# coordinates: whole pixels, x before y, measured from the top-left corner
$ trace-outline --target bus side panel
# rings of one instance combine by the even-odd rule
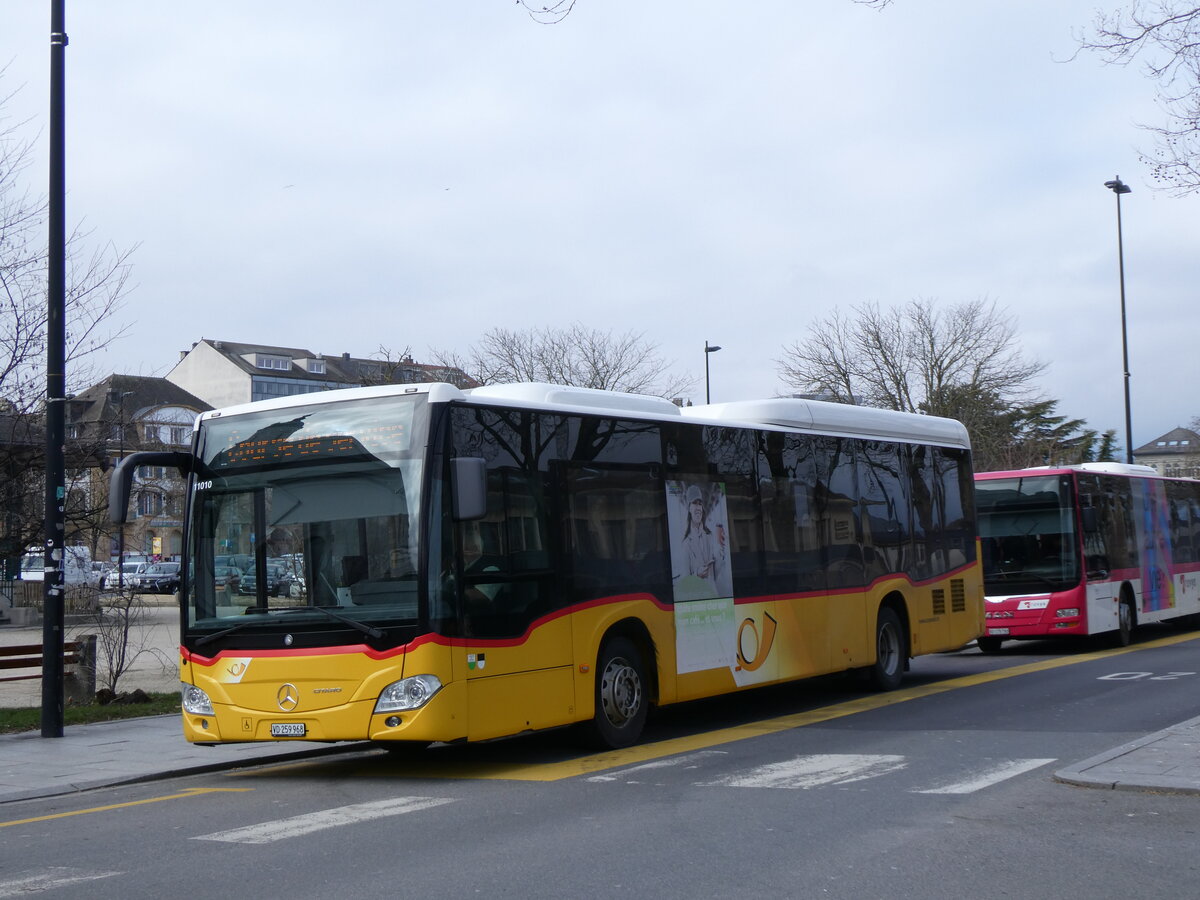
[[[466,639],[462,646],[455,647],[456,668],[464,673],[467,685],[469,738],[477,741],[534,729],[557,726],[575,719],[574,680],[572,676],[572,629],[568,617],[559,615],[535,624],[529,633],[519,640]]]

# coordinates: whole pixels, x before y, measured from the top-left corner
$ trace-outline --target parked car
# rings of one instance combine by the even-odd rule
[[[177,562],[161,562],[148,565],[143,572],[135,575],[137,589],[142,592],[148,592],[168,594],[177,592],[180,588],[181,570],[181,564]]]
[[[125,589],[136,589],[137,585],[134,579],[147,568],[148,563],[140,562],[125,562],[118,571],[115,567],[104,579],[103,590],[114,591],[120,589],[123,585]]]
[[[267,596],[283,596],[287,594],[290,583],[290,578],[285,567],[280,565],[268,565],[266,570],[267,574]],[[239,593],[247,595],[255,595],[257,591],[257,578],[253,567],[242,575],[238,589]]]
[[[214,586],[218,588],[224,588],[230,591],[236,591],[241,579],[241,571],[237,568],[233,566],[221,565],[214,566]]]

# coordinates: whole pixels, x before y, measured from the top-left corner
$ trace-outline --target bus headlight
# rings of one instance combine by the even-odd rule
[[[1062,618],[1079,617],[1079,608],[1064,608],[1056,610],[1056,617]]]
[[[185,683],[181,683],[181,693],[182,707],[185,712],[198,715],[215,715],[214,710],[210,699],[206,693],[198,687]]]
[[[375,707],[374,713],[382,713],[418,709],[427,703],[442,686],[440,680],[434,675],[423,674],[409,677],[388,685],[381,693]]]

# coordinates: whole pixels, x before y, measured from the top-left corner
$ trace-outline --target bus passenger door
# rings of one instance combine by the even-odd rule
[[[478,740],[560,725],[570,720],[574,711],[574,685],[571,629],[567,617],[544,614],[552,605],[554,580],[550,572],[504,572],[497,566],[488,565],[476,572],[464,572],[461,607],[463,642],[457,649],[462,658],[456,661],[455,670],[464,672],[468,687],[468,738]]]

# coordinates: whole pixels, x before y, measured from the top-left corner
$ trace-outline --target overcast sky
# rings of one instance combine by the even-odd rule
[[[351,4],[215,0],[198,7],[119,0],[66,0],[68,221],[85,220],[96,240],[137,247],[132,292],[121,315],[130,332],[99,364],[102,371],[161,376],[199,338],[294,346],[328,354],[373,355],[381,345],[427,359],[432,348],[466,351],[488,328],[584,325],[645,335],[704,400],[704,341],[723,346],[710,360],[714,402],[784,393],[775,360],[817,320],[867,301],[890,307],[920,297],[951,303],[990,297],[1015,318],[1025,354],[1050,363],[1040,388],[1067,414],[1124,436],[1115,198],[1102,184],[1118,174],[1134,191],[1122,199],[1135,446],[1199,415],[1195,339],[1200,330],[1199,198],[1174,199],[1155,191],[1136,151],[1150,140],[1136,124],[1160,122],[1151,85],[1137,70],[1072,56],[1075,32],[1117,0],[901,0],[880,12],[843,0],[766,0],[750,5],[704,0],[585,0],[558,26],[540,26],[510,0],[457,3],[364,0]],[[49,3],[1,0],[0,61],[9,63],[0,93],[21,89],[6,111],[10,123],[25,119],[44,153],[49,67]],[[45,158],[39,156],[30,187],[44,191]]]

